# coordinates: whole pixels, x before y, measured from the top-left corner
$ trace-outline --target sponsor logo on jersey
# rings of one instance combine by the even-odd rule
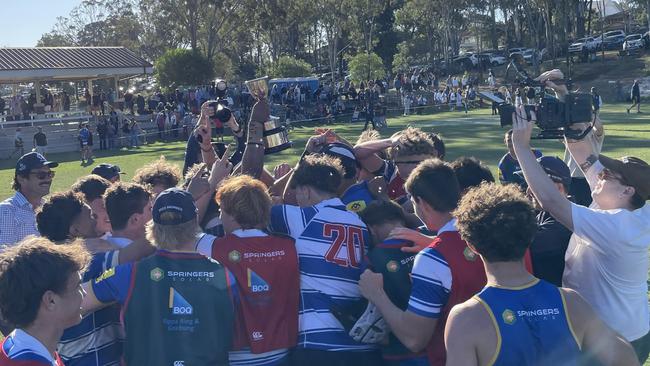
[[[468,247],[466,247],[463,252],[463,254],[466,260],[473,262],[476,260],[477,256],[477,254]]]
[[[160,281],[164,276],[164,271],[161,269],[157,267],[153,269],[152,269],[150,273],[150,279],[156,282]]]
[[[229,261],[236,263],[240,261],[241,259],[241,253],[236,250],[231,250],[233,251],[229,252],[228,257]]]
[[[253,293],[266,292],[270,290],[270,287],[267,282],[263,279],[257,274],[249,268],[247,270],[247,284]]]
[[[548,308],[544,309],[538,309],[526,311],[527,310],[521,310],[516,313],[520,317],[531,317],[546,316],[550,316],[559,315],[560,313],[559,308]]]
[[[506,309],[502,314],[502,318],[505,324],[511,325],[515,323],[516,322],[516,318],[515,314],[512,310],[508,309]]]
[[[264,339],[263,333],[259,331],[253,331],[252,333],[252,337],[253,341],[259,341]]]
[[[173,362],[173,366],[185,366],[185,361],[179,360]]]
[[[115,268],[110,268],[101,274],[95,281],[95,283],[98,283],[111,277],[115,275]]]
[[[193,312],[193,308],[191,304],[176,290],[172,287],[170,287],[169,292],[169,307],[172,312],[172,314],[177,315],[191,315]]]
[[[387,261],[386,267],[389,272],[397,272],[399,269],[399,265],[396,261],[392,260],[388,262]]]
[[[209,281],[215,277],[215,273],[207,271],[167,271],[166,275],[174,281],[184,282],[203,281]]]
[[[283,250],[277,250],[279,251],[259,252],[246,252],[243,254],[243,258],[248,260],[253,259],[260,260],[269,259],[274,260],[277,258],[275,257],[280,257],[285,256],[285,251]]]
[[[362,211],[366,208],[366,202],[362,200],[357,200],[359,201],[354,201],[347,204],[346,207],[347,210],[356,213]]]

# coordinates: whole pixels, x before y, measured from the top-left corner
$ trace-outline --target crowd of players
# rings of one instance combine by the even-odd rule
[[[120,167],[103,163],[64,192],[49,193],[57,164],[34,152],[18,159],[13,187],[17,194],[0,204],[0,297],[1,330],[6,336],[0,347],[1,365],[248,365],[636,365],[646,360],[650,347],[647,278],[650,237],[650,165],[635,157],[613,159],[595,153],[593,139],[604,134],[598,118],[584,140],[565,140],[567,150],[585,177],[594,200],[589,208],[570,201],[570,170],[560,158],[543,157],[529,146],[533,122],[517,110],[512,131],[506,134],[508,171],[503,161],[499,185],[487,167],[471,156],[446,163],[442,136],[411,127],[382,139],[376,131],[365,131],[353,145],[329,129],[315,131],[297,165],[279,164],[271,173],[264,168],[263,124],[270,117],[267,101],[255,103],[247,128],[233,119],[228,122],[238,142],[237,152],[213,146],[207,104],[202,109],[199,125],[188,142],[185,174],[162,158],[136,171],[132,182],[122,182]],[[569,232],[564,245],[547,232],[549,219]],[[519,184],[509,184],[510,173],[519,177]]]

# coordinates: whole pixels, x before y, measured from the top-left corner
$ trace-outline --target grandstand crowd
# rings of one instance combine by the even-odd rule
[[[530,146],[535,114],[527,118],[522,106],[515,111],[513,128],[506,133],[498,180],[471,150],[455,161],[446,161],[445,140],[435,132],[409,127],[387,137],[370,128],[355,141],[347,141],[331,129],[316,129],[296,165],[280,164],[271,171],[264,168],[264,123],[270,118],[269,104],[264,98],[253,105],[248,124],[233,116],[227,123],[237,142],[235,150],[214,142],[208,104],[202,104],[198,124],[189,137],[183,170],[161,158],[134,171],[132,181],[122,181],[123,173],[117,165],[100,164],[64,192],[49,192],[58,164],[33,151],[17,159],[13,184],[15,195],[0,204],[0,330],[6,336],[0,347],[0,365],[312,365],[643,365],[650,351],[650,322],[647,288],[650,229],[650,165],[635,157],[610,158],[599,154],[607,130],[596,114],[583,140],[565,140],[566,159],[546,155]]]

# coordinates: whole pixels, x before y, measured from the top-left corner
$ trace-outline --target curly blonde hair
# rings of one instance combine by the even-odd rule
[[[136,171],[133,178],[133,182],[143,185],[151,187],[158,185],[162,185],[166,188],[171,188],[177,186],[182,177],[181,171],[179,167],[173,164],[168,162],[164,156],[160,156],[159,159],[142,167]]]
[[[437,151],[433,140],[430,134],[423,131],[421,129],[409,126],[405,129],[394,134],[393,137],[399,136],[398,145],[389,149],[389,156],[393,159],[404,156],[425,155],[429,155],[432,157],[437,157]]]

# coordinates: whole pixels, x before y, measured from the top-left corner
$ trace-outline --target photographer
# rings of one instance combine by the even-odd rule
[[[592,191],[593,203],[589,208],[574,204],[561,194],[530,152],[530,140],[535,114],[531,113],[531,121],[527,123],[524,110],[519,108],[513,116],[513,145],[529,188],[542,207],[574,233],[570,239],[563,278],[563,286],[577,290],[591,304],[604,322],[631,342],[641,363],[647,359],[650,348],[647,290],[648,250],[650,243],[650,206],[645,204],[650,195],[650,166],[642,160],[634,157],[626,157],[616,160],[595,153],[588,140],[566,140],[567,148],[582,170]],[[559,87],[550,81],[564,77],[558,69],[541,75],[540,79],[562,96],[566,93],[566,88]]]

